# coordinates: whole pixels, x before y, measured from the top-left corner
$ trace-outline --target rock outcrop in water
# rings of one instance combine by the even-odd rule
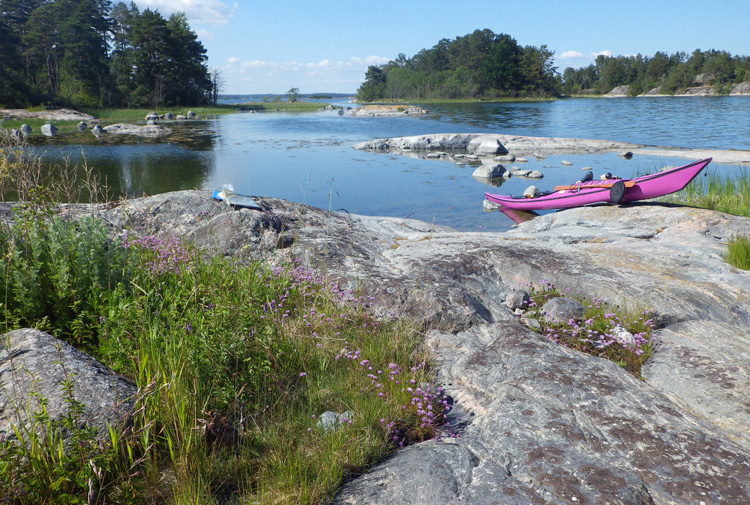
[[[119,123],[103,127],[101,129],[104,133],[113,134],[125,134],[146,137],[158,137],[168,135],[172,133],[172,129],[156,124],[138,125],[127,123]]]
[[[187,191],[122,202],[118,207],[98,211],[115,232],[127,226],[131,234],[175,234],[193,239],[208,253],[279,263],[292,256],[343,286],[373,297],[381,312],[423,321],[430,329],[424,342],[437,359],[437,379],[456,401],[452,419],[461,437],[411,446],[344,486],[335,503],[407,504],[424,503],[542,503],[692,504],[696,503],[750,503],[750,406],[746,393],[750,388],[750,273],[733,269],[722,260],[727,239],[749,228],[750,220],[712,211],[653,204],[573,209],[536,218],[507,233],[463,233],[411,220],[350,215],[326,211],[271,198],[254,197],[263,210],[235,209],[211,199],[210,191]],[[656,352],[643,371],[644,381],[638,381],[613,363],[559,346],[524,327],[505,303],[507,294],[523,283],[538,283],[552,282],[561,290],[609,299],[625,307],[654,310],[661,327],[656,333]],[[68,206],[68,214],[83,210]]]
[[[394,152],[405,151],[428,151],[432,150],[457,151],[465,151],[469,153],[484,155],[505,154],[509,151],[515,153],[539,153],[562,152],[567,153],[578,152],[583,153],[604,152],[622,150],[631,150],[642,146],[637,144],[599,140],[519,136],[515,135],[487,134],[435,134],[415,136],[378,139],[364,142],[354,145],[354,149],[365,150]],[[479,147],[493,145],[492,149]]]
[[[427,114],[428,111],[420,107],[409,105],[381,105],[364,105],[353,109],[348,113],[352,116],[359,117],[387,117],[410,116],[415,116]]]
[[[628,160],[635,154],[694,159],[712,158],[715,163],[750,164],[750,151],[733,150],[691,149],[651,146],[595,139],[536,137],[493,134],[431,134],[418,136],[377,139],[356,144],[352,147],[360,150],[391,153],[420,158],[433,158],[459,162],[459,157],[467,153],[479,155],[483,163],[489,163],[507,161],[505,156],[494,156],[488,152],[473,153],[471,145],[479,143],[499,143],[504,148],[496,152],[509,152],[511,156],[532,156],[543,157],[562,154],[586,154],[608,152],[621,152]],[[521,161],[520,157],[515,160]]]

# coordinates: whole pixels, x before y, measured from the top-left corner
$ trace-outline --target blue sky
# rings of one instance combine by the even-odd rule
[[[658,51],[668,52],[717,49],[729,51],[733,55],[750,55],[750,0],[715,0],[711,2],[692,0],[563,1],[505,0],[433,1],[411,0],[306,0],[135,0],[140,9],[158,10],[166,17],[174,11],[185,12],[192,27],[207,50],[209,68],[221,70],[224,83],[223,92],[235,94],[284,93],[294,86],[304,93],[327,92],[354,93],[363,80],[368,65],[385,63],[403,52],[409,58],[422,49],[431,47],[442,38],[452,39],[485,28],[512,36],[522,46],[545,46],[555,53],[555,63],[561,73],[567,66],[578,67],[588,65],[600,54],[617,55],[641,54],[651,56]]]

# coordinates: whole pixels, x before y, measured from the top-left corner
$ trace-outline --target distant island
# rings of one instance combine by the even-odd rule
[[[288,99],[288,94],[269,93],[259,94],[218,94],[218,101],[222,103],[231,102],[243,103],[261,101],[271,102],[276,101],[283,101]],[[299,94],[297,98],[301,100],[308,99],[319,99],[324,100],[354,98],[354,93],[342,93],[321,92],[317,93]]]
[[[670,54],[658,52],[652,56],[600,56],[589,66],[577,69],[569,67],[560,74],[554,64],[554,53],[545,46],[520,46],[511,36],[485,29],[452,39],[442,39],[430,49],[423,49],[409,59],[403,52],[386,64],[368,67],[364,82],[357,91],[357,98],[361,103],[388,100],[536,98],[554,98],[564,96],[608,96],[715,95],[750,94],[750,59],[746,56],[733,56],[726,51],[697,49],[689,55],[684,52]]]

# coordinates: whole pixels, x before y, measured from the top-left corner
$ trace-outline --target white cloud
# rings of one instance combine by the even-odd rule
[[[571,59],[580,58],[584,57],[584,54],[580,52],[576,51],[564,51],[559,57],[559,59]]]
[[[227,92],[236,93],[252,93],[281,92],[292,87],[298,87],[304,92],[354,92],[363,81],[368,65],[387,63],[391,58],[373,56],[357,57],[336,61],[328,59],[312,62],[301,62],[297,61],[279,62],[256,60],[246,60],[236,57],[229,57],[221,69],[227,81]]]
[[[305,65],[309,68],[314,68],[319,67],[317,68],[329,67],[331,64],[330,60],[326,59],[316,63],[308,63]]]
[[[214,33],[208,30],[204,29],[194,29],[196,30],[192,30],[198,35],[199,40],[203,41],[207,40],[211,41],[215,40],[215,36]]]
[[[594,62],[599,55],[609,57],[613,54],[610,50],[602,50],[602,51],[585,54],[578,51],[571,50],[563,52],[556,60],[567,67],[579,68],[588,66]]]
[[[190,23],[203,24],[223,25],[228,23],[238,9],[237,3],[234,3],[231,7],[219,0],[135,0],[135,2],[142,10],[146,8],[153,10],[158,10],[163,16],[167,17],[174,12],[179,11],[185,13]]]
[[[578,51],[569,50],[562,53],[558,58],[561,59],[580,59],[584,58],[592,60],[601,55],[609,57],[613,54],[610,50],[605,50],[597,52],[590,53],[587,55]]]
[[[306,69],[321,69],[334,72],[343,69],[361,69],[364,75],[368,65],[387,63],[391,59],[382,57],[371,56],[366,58],[353,57],[348,60],[333,61],[326,59],[316,62],[303,63],[294,61],[288,62],[273,62],[258,60],[242,60],[241,58],[233,57],[228,58],[227,65],[224,69],[231,72],[243,73],[249,70],[264,69],[276,69],[297,72]]]
[[[354,57],[350,59],[350,62],[353,66],[360,65],[368,66],[373,65],[379,65],[387,63],[393,59],[371,55],[363,59]]]

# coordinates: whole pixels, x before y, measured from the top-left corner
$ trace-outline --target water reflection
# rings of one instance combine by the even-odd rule
[[[210,151],[196,151],[167,143],[151,141],[145,138],[143,142],[135,142],[111,143],[103,145],[66,145],[37,147],[39,153],[52,170],[59,170],[61,166],[77,167],[76,173],[79,180],[84,180],[86,176],[86,167],[90,167],[109,187],[109,193],[115,197],[135,197],[177,190],[201,188],[209,172],[213,170],[213,158]]]
[[[593,99],[543,102],[448,104],[429,104],[427,116],[388,118],[356,118],[330,111],[307,113],[239,113],[205,120],[165,124],[176,131],[164,138],[141,138],[130,135],[103,135],[97,139],[90,131],[49,137],[34,136],[34,146],[51,165],[67,158],[70,163],[86,163],[106,179],[115,194],[131,197],[191,188],[216,189],[230,182],[240,194],[278,197],[323,208],[344,209],[352,213],[399,217],[410,217],[463,230],[507,230],[513,223],[497,212],[483,213],[482,203],[487,184],[472,177],[477,162],[448,155],[434,160],[416,152],[405,156],[357,151],[350,146],[369,139],[440,133],[496,133],[534,136],[595,138],[654,145],[727,149],[750,149],[750,122],[739,122],[736,118],[750,116],[750,97],[695,97],[683,98],[597,100]],[[519,195],[532,183],[543,190],[580,179],[584,167],[593,167],[594,178],[607,171],[625,178],[686,161],[641,155],[625,161],[614,153],[553,155],[530,159],[522,168],[541,171],[545,178],[533,181],[516,177],[501,181],[503,194]],[[562,165],[563,160],[572,162],[572,166]]]

